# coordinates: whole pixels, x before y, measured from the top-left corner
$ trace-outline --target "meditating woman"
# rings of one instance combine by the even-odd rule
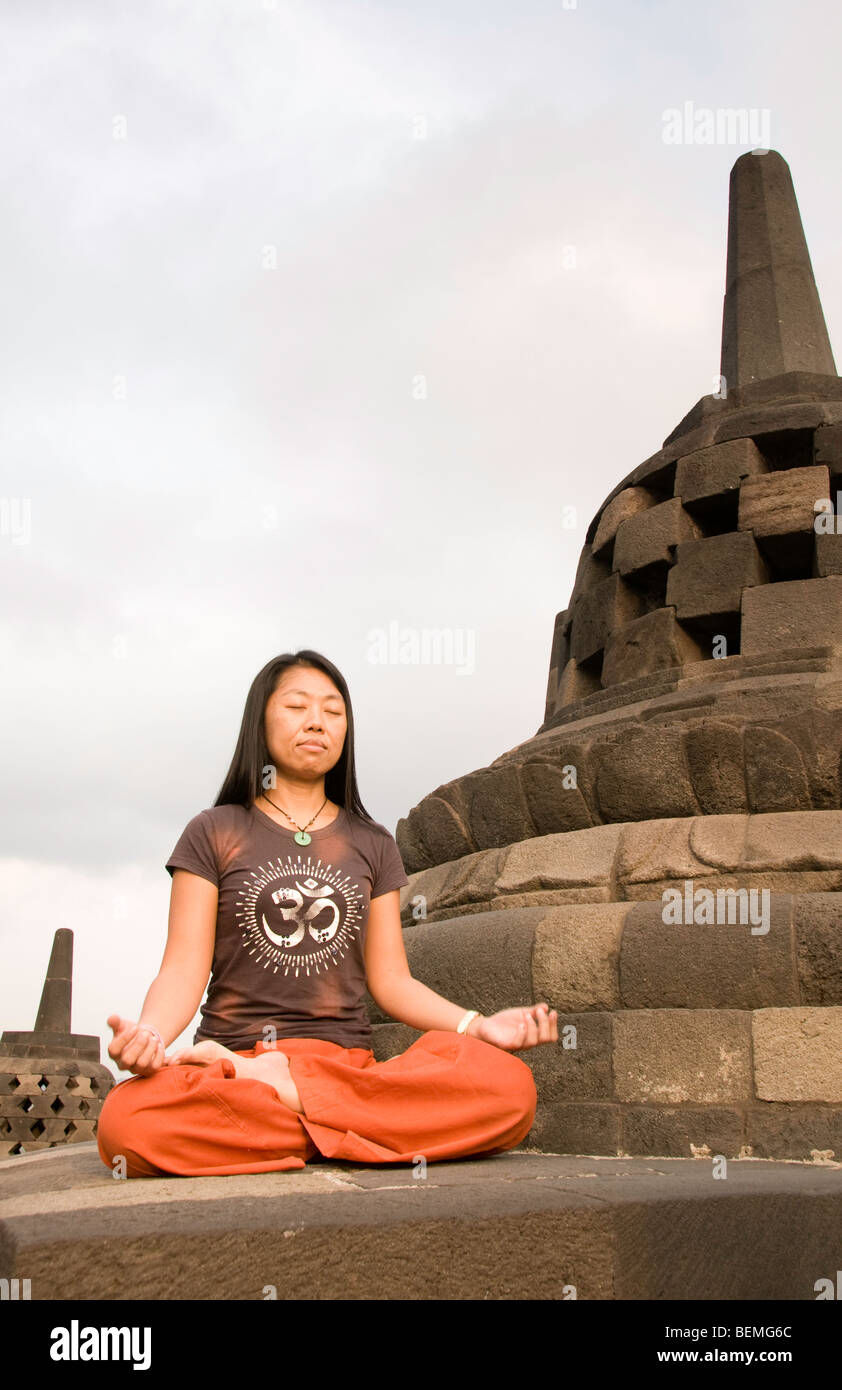
[[[531,1070],[514,1052],[557,1040],[557,1012],[540,1003],[483,1016],[442,997],[411,976],[402,938],[398,892],[408,881],[396,842],[364,809],[357,790],[351,698],[340,671],[316,651],[277,656],[257,675],[249,691],[234,757],[216,802],[189,821],[166,866],[173,878],[166,949],[137,1022],[111,1014],[109,1057],[132,1074],[108,1092],[98,1119],[97,1144],[103,1162],[126,1177],[230,1174],[300,1168],[313,1159],[406,1164],[501,1152],[518,1146],[532,1127],[538,1098]],[[381,1063],[374,1060],[365,989],[388,1016],[423,1032],[406,1051]],[[194,1017],[211,974],[193,1045],[166,1056],[166,1049]]]

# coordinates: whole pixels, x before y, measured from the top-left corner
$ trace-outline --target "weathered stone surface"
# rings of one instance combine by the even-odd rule
[[[6,1032],[0,1050],[0,1156],[56,1151],[60,1147],[87,1141],[95,1136],[100,1112],[106,1097],[115,1084],[113,1075],[108,1068],[83,1056],[17,1055],[10,1052],[8,1041],[15,1034]],[[23,1037],[35,1038],[36,1032],[30,1032]]]
[[[611,1014],[602,1012],[570,1013],[559,1010],[557,1042],[518,1053],[530,1067],[537,1087],[543,1100],[550,1104],[560,1101],[610,1100],[612,1096],[611,1053]]]
[[[687,730],[685,748],[693,789],[702,812],[712,816],[718,816],[749,811],[749,805],[745,779],[745,765],[742,729],[735,723],[712,719],[701,721]]]
[[[533,979],[532,992],[536,1000],[553,1000],[552,1007],[571,1012],[586,1010],[612,1010],[620,1005],[618,965],[623,926],[632,905],[613,902],[549,909],[536,930],[532,965]]]
[[[592,545],[592,551],[596,555],[606,550],[614,541],[618,527],[624,521],[642,511],[649,509],[658,503],[659,495],[650,489],[632,486],[624,489],[606,505],[602,512]]]
[[[617,629],[607,638],[602,674],[602,685],[608,686],[639,678],[663,668],[669,668],[703,660],[706,654],[692,636],[677,621],[674,607],[659,608]]]
[[[752,815],[749,819],[743,862],[745,867],[811,870],[842,867],[842,811],[815,811]]]
[[[669,574],[666,593],[667,603],[673,605],[679,621],[703,622],[708,629],[720,622],[724,615],[740,613],[742,592],[746,587],[768,583],[769,573],[752,535],[745,533],[731,533],[683,543],[677,547],[675,564]]]
[[[532,827],[527,806],[523,796],[517,769],[511,766],[474,772],[465,778],[462,785],[473,847],[478,850],[505,846],[532,835]]]
[[[699,809],[694,795],[685,753],[682,730],[645,727],[629,730],[615,740],[595,746],[592,754],[595,770],[596,794],[603,819],[608,823],[644,819],[656,819],[695,814]]]
[[[594,554],[592,546],[586,544],[581,551],[568,610],[571,617],[580,598],[610,576],[611,570],[610,566],[604,558]]]
[[[420,830],[422,821],[419,806],[409,815],[398,819],[395,830],[395,835],[404,865],[408,875],[424,868],[432,867],[434,863],[433,855],[422,842]]]
[[[806,813],[703,815],[602,825],[566,833],[540,836],[505,847],[484,851],[416,873],[401,894],[405,926],[410,926],[420,910],[412,905],[420,898],[430,920],[521,904],[584,903],[654,900],[679,879],[692,878],[723,887],[767,887],[774,892],[832,892],[842,888],[842,812],[815,811]]]
[[[689,921],[674,925],[663,922],[663,901],[635,903],[624,923],[619,965],[621,999],[625,1008],[749,1009],[799,1004],[791,924],[792,896],[774,894],[766,897],[722,888],[718,879],[693,881],[689,896],[694,913],[699,908],[693,894],[696,888],[717,896],[714,911],[716,923]]]
[[[768,465],[751,438],[740,438],[714,445],[684,456],[677,461],[675,484],[675,492],[684,504],[712,502],[733,494],[735,499],[743,478],[768,471]]]
[[[556,615],[545,699],[545,720],[551,716],[559,702],[559,685],[560,679],[569,658],[569,621],[568,610],[566,609]]]
[[[798,749],[792,741],[776,730],[760,727],[745,730],[744,743],[746,778],[750,810],[757,813],[809,810],[812,803],[806,770]]]
[[[658,1009],[620,1012],[614,1015],[614,1062],[615,1096],[619,1101],[661,1104],[694,1102],[717,1105],[746,1100],[751,1096],[750,1026],[751,1014],[745,1011]]]
[[[674,497],[622,522],[617,529],[612,567],[623,576],[635,574],[657,565],[668,566],[673,562],[675,548],[680,542],[702,536],[700,528],[682,505],[679,498]]]
[[[837,1269],[840,1192],[838,1172],[825,1164],[729,1163],[727,1182],[712,1182],[709,1159],[617,1158],[618,1106],[605,1102],[558,1102],[549,1108],[544,1154],[534,1151],[534,1133],[518,1151],[430,1164],[422,1182],[416,1165],[355,1165],[327,1160],[290,1172],[114,1182],[90,1142],[45,1160],[22,1158],[3,1172],[0,1244],[6,1255],[1,1277],[31,1279],[33,1301],[98,1300],[131,1299],[222,1302],[265,1298],[267,1283],[289,1302],[304,1289],[318,1300],[564,1300],[574,1291],[579,1300],[814,1300],[816,1276]],[[572,1156],[560,1156],[566,1140]]]
[[[816,427],[838,420],[838,405],[834,402],[812,402],[800,400],[786,400],[737,408],[727,413],[715,424],[712,442],[724,442],[737,437],[753,436],[765,458],[775,467],[782,466],[778,460],[785,454],[802,467],[810,463],[805,451],[809,449],[808,437]]]
[[[782,582],[745,589],[742,596],[741,651],[743,655],[755,655],[784,648],[832,646],[842,646],[842,576],[831,575],[827,577]]]
[[[823,424],[814,431],[814,450],[813,461],[815,465],[827,467],[831,478],[831,494],[835,503],[835,493],[842,485],[842,424]]]
[[[619,1125],[620,1107],[613,1104],[596,1102],[588,1103],[556,1102],[541,1107],[526,1143],[546,1154],[561,1154],[616,1155],[620,1148]]]
[[[838,809],[840,802],[839,774],[842,751],[842,709],[826,709],[816,704],[809,708],[795,711],[776,726],[776,731],[789,740],[798,751],[808,782],[811,806],[818,810]],[[781,809],[799,810],[794,800],[790,807]]]
[[[794,898],[793,922],[796,940],[796,956],[801,995],[800,1002],[805,1005],[842,1005],[842,893],[801,894]]]
[[[573,831],[562,835],[548,836],[513,844],[507,853],[496,884],[498,894],[510,894],[584,885],[610,885],[620,826],[603,825],[587,830]]]
[[[710,814],[694,818],[689,824],[688,844],[691,853],[700,863],[719,873],[729,873],[744,863],[749,823],[749,816],[723,813],[714,815]]]
[[[585,828],[593,824],[592,816],[579,785],[571,785],[575,775],[562,769],[576,767],[573,763],[556,763],[534,760],[522,765],[520,778],[523,794],[533,827],[529,837]]]
[[[508,853],[506,848],[478,852],[412,874],[409,885],[401,890],[402,913],[405,926],[412,926],[416,921],[429,919],[434,920],[446,915],[462,915],[473,910],[477,904],[483,908],[496,896],[496,883]]]
[[[412,812],[414,827],[426,857],[432,864],[439,864],[446,860],[459,858],[475,849],[469,838],[468,829],[449,801],[435,795],[429,795]]]
[[[777,535],[794,535],[802,531],[813,531],[816,515],[815,503],[820,499],[826,499],[830,494],[830,480],[827,466],[813,465],[747,477],[740,486],[739,529],[753,532],[756,536]]]
[[[684,1105],[674,1107],[650,1105],[641,1106],[630,1105],[622,1107],[620,1142],[622,1152],[655,1154],[670,1157],[712,1158],[717,1155],[738,1158],[744,1143],[744,1112],[738,1108]]]
[[[412,975],[433,990],[466,1009],[476,1009],[487,1015],[530,1000],[532,985],[531,963],[535,932],[545,914],[543,908],[529,907],[455,918],[440,922],[420,922],[403,931],[403,942]]]
[[[842,399],[842,378],[812,371],[792,370],[747,383],[738,388],[737,397],[742,406],[798,400],[805,402],[821,402],[834,404]]]
[[[616,628],[640,616],[644,610],[643,598],[617,574],[613,574],[582,596],[574,612],[571,642],[572,657],[580,664],[603,650],[608,635]]]
[[[760,158],[750,151],[738,157],[730,174],[727,266],[720,369],[730,389],[787,372],[798,371],[835,375],[834,362],[788,164],[777,151],[769,150]]]
[[[752,1016],[752,1035],[756,1094],[759,1099],[777,1101],[807,1101],[842,1102],[842,1007],[773,1008],[758,1010]]]
[[[785,1159],[820,1162],[842,1162],[842,1110],[816,1103],[784,1103],[767,1102],[747,1107],[745,1121],[745,1139],[753,1157]]]
[[[616,883],[624,896],[633,898],[633,886],[668,880],[698,877],[713,872],[692,851],[690,841],[694,819],[680,818],[628,823],[622,826],[614,870]],[[742,818],[728,816],[728,832],[725,839],[734,856],[732,868],[739,863],[740,825]],[[655,899],[660,893],[646,891],[643,896]]]
[[[384,1017],[375,1004],[373,1008],[369,1007],[369,1016],[372,1021],[372,1040],[371,1049],[377,1062],[381,1062],[401,1054],[423,1035],[421,1031],[400,1023],[386,1021],[382,1023],[375,1023],[374,1018],[375,1011],[380,1017]],[[372,997],[367,994],[367,1003]]]
[[[572,657],[563,669],[559,682],[556,708],[574,705],[602,688],[598,674],[580,666]]]
[[[813,571],[813,577],[823,577],[829,575],[842,575],[842,534],[830,533],[828,534],[816,534]]]

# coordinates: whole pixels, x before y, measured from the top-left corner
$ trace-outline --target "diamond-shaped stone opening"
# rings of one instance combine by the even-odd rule
[[[17,1144],[13,1146],[10,1150],[10,1154],[13,1156],[17,1156],[22,1154],[25,1152],[22,1145],[19,1141]]]
[[[38,1084],[42,1091],[48,1089],[50,1084],[49,1080],[46,1076],[42,1075],[39,1079]]]
[[[773,583],[812,578],[816,533],[811,531],[783,536],[756,537],[757,544],[769,572],[769,581]]]
[[[718,495],[712,498],[700,498],[684,503],[685,510],[694,518],[705,536],[735,533],[738,529],[739,488],[735,487],[730,492]]]
[[[90,1077],[90,1085],[93,1092],[98,1092],[100,1088],[100,1084],[95,1077]]]
[[[11,1124],[4,1118],[0,1116],[0,1134],[7,1134],[11,1132]]]
[[[83,1115],[87,1116],[90,1106],[88,1100],[82,1099],[79,1103],[79,1110]]]
[[[19,1078],[15,1075],[14,1075],[9,1078],[8,1085],[8,1089],[11,1091],[20,1087],[21,1083]]]
[[[30,1132],[34,1138],[40,1138],[45,1130],[45,1126],[42,1120],[38,1118],[30,1127]]]
[[[660,562],[624,577],[624,583],[642,599],[643,608],[646,613],[663,608],[666,604],[666,588],[671,565]],[[675,554],[674,547],[671,551],[674,563]]]
[[[807,467],[813,463],[813,429],[792,428],[778,431],[768,431],[752,436],[753,441],[769,466],[771,471],[788,470],[798,467]]]
[[[604,648],[595,653],[595,654],[579,663],[580,670],[588,674],[596,681],[600,681],[601,677],[604,658]]]
[[[727,613],[701,616],[697,618],[683,619],[680,625],[699,643],[706,655],[715,660],[740,654],[741,622],[739,613]],[[720,655],[714,658],[714,647]]]
[[[56,1097],[51,1104],[50,1108],[57,1114],[64,1108],[64,1103],[60,1097]]]
[[[67,1076],[65,1083],[65,1088],[71,1091],[78,1088],[80,1083],[77,1077],[73,1076]]]
[[[27,1114],[33,1107],[34,1102],[31,1097],[26,1096],[17,1102],[17,1108]]]
[[[72,1120],[65,1127],[64,1132],[66,1136],[76,1132],[77,1127],[76,1125]]]

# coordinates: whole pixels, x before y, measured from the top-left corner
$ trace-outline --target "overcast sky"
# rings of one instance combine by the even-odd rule
[[[270,657],[304,646],[322,651],[345,674],[354,705],[361,800],[390,831],[429,792],[533,736],[542,722],[554,616],[566,605],[588,522],[613,486],[658,447],[718,374],[730,167],[759,140],[667,143],[667,111],[750,110],[790,166],[837,363],[842,353],[838,81],[841,12],[827,0],[682,3],[611,0],[248,2],[2,3],[2,339],[3,834],[0,1029],[32,1028],[55,928],[75,930],[73,1031],[100,1034],[106,1065],[109,1012],[136,1018],[164,951],[170,883],[164,864],[189,818],[213,803],[231,759],[249,684]],[[375,662],[372,633],[447,630],[458,646],[449,664]]]

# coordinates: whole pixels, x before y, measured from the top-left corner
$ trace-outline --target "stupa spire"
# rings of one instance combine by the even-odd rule
[[[44,1033],[63,1033],[70,1034],[71,1028],[73,933],[71,929],[61,928],[55,931],[51,954],[42,992],[34,1029],[36,1035]]]
[[[726,286],[723,313],[721,372],[729,391],[755,381],[795,371],[836,375],[836,369],[788,164],[776,150],[763,153],[748,152],[735,160],[730,177]]]

